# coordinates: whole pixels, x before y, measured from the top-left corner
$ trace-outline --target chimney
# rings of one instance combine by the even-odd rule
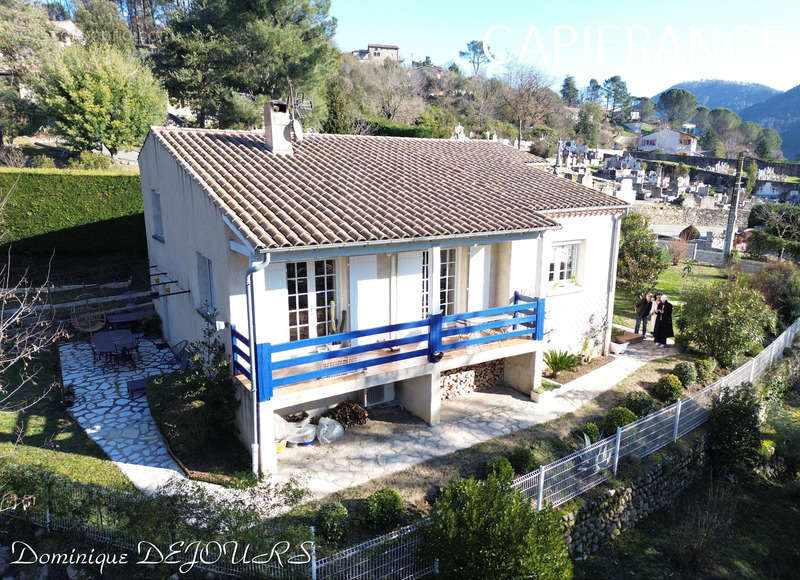
[[[276,100],[267,102],[264,109],[265,129],[265,137],[266,145],[272,153],[279,155],[292,155],[293,151],[291,136],[291,120],[286,102]]]

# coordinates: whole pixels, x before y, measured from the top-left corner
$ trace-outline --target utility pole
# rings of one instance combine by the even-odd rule
[[[739,193],[744,170],[745,154],[743,150],[739,155],[736,176],[733,188],[729,200],[729,213],[723,249],[723,257],[727,258],[733,249],[734,235],[736,231],[736,223],[738,215],[738,207]]]

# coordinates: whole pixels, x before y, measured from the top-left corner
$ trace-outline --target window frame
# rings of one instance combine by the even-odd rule
[[[161,195],[156,191],[152,189],[151,194],[152,220],[153,228],[152,238],[163,243],[165,242],[163,222],[163,210],[161,202]]]
[[[196,252],[196,256],[198,283],[198,297],[202,301],[197,307],[197,311],[203,316],[210,319],[215,317],[217,312],[215,291],[214,286],[214,272],[212,260],[199,252]]]
[[[582,255],[583,241],[575,240],[552,243],[550,260],[548,261],[547,282],[555,287],[581,286],[579,278],[582,264]],[[570,261],[559,260],[558,252],[562,251],[565,248],[572,248]],[[567,267],[563,266],[567,263]]]
[[[338,284],[336,259],[332,258],[318,260],[308,260],[286,263],[287,305],[287,325],[289,342],[295,342],[301,340],[334,334],[336,332],[329,332],[331,323],[328,297],[332,295],[332,300],[336,303],[339,291]],[[300,293],[299,288],[301,281],[305,281],[305,291]],[[303,312],[307,313],[305,322],[301,322],[301,316]],[[317,264],[322,265],[323,271],[317,274]],[[303,296],[305,296],[306,307],[300,307]],[[298,273],[301,264],[305,272],[304,276]],[[323,301],[321,305],[317,302],[321,293]],[[331,268],[330,273],[325,269],[328,264]],[[318,287],[321,278],[322,288]],[[294,313],[294,324],[291,320]],[[323,319],[318,315],[323,313]],[[320,333],[320,326],[324,328]],[[294,299],[294,307],[291,306]]]

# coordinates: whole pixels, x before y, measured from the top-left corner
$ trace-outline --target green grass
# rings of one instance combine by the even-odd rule
[[[695,282],[704,283],[719,281],[724,279],[723,269],[710,266],[695,266],[691,277],[682,277],[682,265],[668,267],[661,275],[654,290],[666,293],[670,300],[675,305],[683,304],[682,293],[687,284]],[[632,309],[636,299],[628,291],[616,288],[613,323],[631,328],[635,328],[635,315]],[[652,317],[649,324],[649,330],[652,330],[653,322]],[[673,322],[675,322],[676,315],[673,313]]]
[[[35,381],[25,386],[23,392],[17,393],[9,400],[4,402],[0,411],[0,458],[6,461],[43,468],[79,481],[93,483],[112,488],[131,490],[133,485],[108,458],[99,446],[91,440],[60,404],[58,388],[47,390],[52,383],[58,380],[58,367],[56,350],[47,351],[34,365],[40,370]],[[3,389],[9,391],[20,384],[19,367],[10,369],[2,378]],[[9,410],[27,406],[21,411]]]

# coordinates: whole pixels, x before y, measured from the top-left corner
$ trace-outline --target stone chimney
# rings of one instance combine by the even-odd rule
[[[291,119],[288,110],[288,106],[284,101],[275,101],[266,102],[264,110],[265,128],[265,137],[266,145],[272,153],[279,155],[292,155],[293,151],[291,135]]]

